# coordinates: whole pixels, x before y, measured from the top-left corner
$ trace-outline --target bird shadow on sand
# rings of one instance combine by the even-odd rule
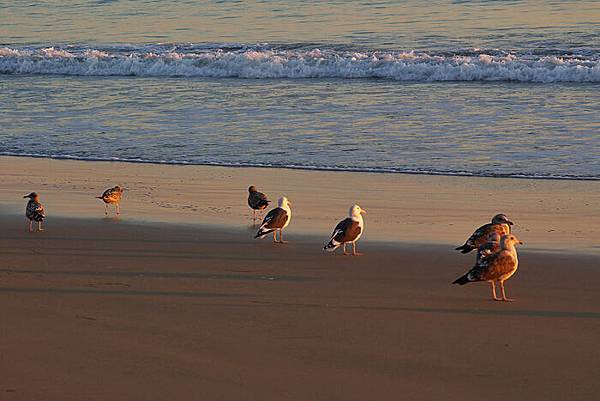
[[[369,311],[392,312],[404,312],[434,314],[475,315],[486,316],[512,316],[517,317],[522,316],[531,317],[569,319],[567,318],[582,319],[600,319],[600,312],[574,311],[527,310],[519,309],[464,309],[425,307],[382,306],[374,305],[337,305],[284,303],[253,301],[258,306],[269,307],[292,307],[339,310],[358,310]]]
[[[309,282],[318,281],[313,277],[294,275],[267,274],[259,272],[252,272],[244,274],[235,273],[195,272],[186,272],[170,271],[166,272],[158,271],[149,271],[105,270],[84,271],[70,270],[34,270],[12,269],[0,269],[0,273],[7,273],[13,275],[59,276],[103,277],[118,278],[173,279],[186,279],[244,281],[264,281]]]
[[[111,223],[116,224],[121,222],[121,218],[118,216],[103,216],[100,220],[106,223]]]
[[[74,257],[102,258],[117,259],[131,259],[135,260],[146,259],[156,260],[163,259],[166,263],[170,260],[194,260],[198,262],[230,260],[228,261],[251,262],[256,262],[265,261],[261,255],[250,256],[242,254],[220,255],[210,255],[199,253],[183,252],[179,250],[168,251],[132,250],[90,249],[59,247],[48,248],[37,249],[36,254],[46,257],[53,256],[62,256],[68,254]],[[273,262],[283,262],[287,261],[287,257],[283,256],[269,258]],[[20,250],[8,252],[6,254],[20,254]]]
[[[5,287],[0,289],[0,293],[40,293],[62,295],[78,294],[89,295],[104,295],[127,296],[141,296],[145,297],[150,296],[168,297],[221,298],[242,298],[253,297],[255,294],[239,293],[221,293],[199,292],[160,291],[115,290],[115,289],[104,290],[75,288],[49,288]]]

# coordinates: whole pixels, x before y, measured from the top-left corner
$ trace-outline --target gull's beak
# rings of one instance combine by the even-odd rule
[[[360,211],[361,214],[366,214],[366,210],[362,209]]]
[[[27,195],[25,196],[22,197],[24,198],[28,198],[30,196]]]
[[[524,242],[520,240],[517,242],[521,245],[525,244],[524,243]]]

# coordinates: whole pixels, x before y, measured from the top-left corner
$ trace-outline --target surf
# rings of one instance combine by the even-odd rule
[[[568,49],[543,53],[517,52],[496,49],[482,50],[478,49],[438,51],[392,51],[328,47],[316,48],[306,48],[294,46],[244,45],[228,45],[160,45],[148,46],[124,45],[116,47],[90,48],[83,45],[39,47],[0,47],[0,74],[14,74],[95,76],[236,78],[247,79],[303,79],[326,78],[349,79],[386,79],[400,81],[432,82],[459,81],[552,83],[570,82],[579,83],[600,83],[600,55],[591,52],[587,54],[572,54]]]

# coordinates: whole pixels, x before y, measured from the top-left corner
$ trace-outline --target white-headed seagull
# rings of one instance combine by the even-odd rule
[[[349,210],[349,217],[346,218],[338,223],[334,229],[328,243],[324,246],[324,250],[332,252],[336,250],[338,247],[342,246],[344,255],[347,255],[346,246],[348,243],[352,243],[352,255],[361,255],[356,252],[356,243],[360,238],[364,231],[364,221],[362,215],[367,212],[359,206],[355,204]]]
[[[283,197],[278,200],[278,206],[270,211],[265,217],[254,238],[262,238],[272,232],[273,234],[273,241],[276,243],[284,243],[283,238],[282,231],[289,225],[292,215],[290,207],[292,203],[285,197]],[[277,232],[279,232],[279,241],[277,238]]]

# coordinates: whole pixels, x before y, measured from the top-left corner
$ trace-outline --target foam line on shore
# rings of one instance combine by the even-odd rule
[[[138,158],[98,157],[86,157],[64,154],[47,154],[20,152],[0,152],[0,156],[42,158],[61,160],[69,160],[97,162],[114,162],[148,164],[191,166],[207,166],[241,168],[261,168],[318,171],[337,172],[354,172],[392,174],[428,175],[437,176],[482,177],[493,178],[507,178],[530,179],[557,180],[600,181],[600,176],[559,175],[529,174],[516,172],[504,174],[482,171],[474,172],[462,171],[416,169],[405,168],[365,167],[300,165],[296,164],[281,165],[277,164],[254,163],[200,162],[194,162],[174,160],[158,160]]]

